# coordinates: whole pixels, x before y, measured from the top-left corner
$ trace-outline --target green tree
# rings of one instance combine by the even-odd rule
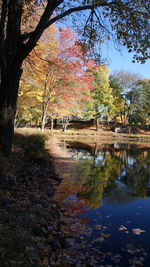
[[[93,102],[91,108],[91,110],[93,106],[93,114],[95,115],[96,121],[96,129],[99,130],[99,122],[102,115],[106,115],[109,117],[113,117],[114,113],[114,102],[112,92],[112,88],[110,87],[109,80],[109,69],[104,65],[99,65],[101,66],[96,66],[94,70],[92,70],[92,71],[94,78],[94,84],[95,88],[92,92]]]
[[[150,121],[150,81],[149,79],[145,79],[143,80],[139,80],[133,89],[127,94],[127,98],[129,101],[129,122],[132,123],[145,123]]]
[[[44,31],[47,28],[54,23],[64,18],[64,21],[71,14],[76,13],[75,17],[76,21],[81,21],[81,11],[88,10],[84,14],[83,20],[84,24],[84,37],[90,39],[92,44],[98,40],[105,40],[110,38],[112,33],[116,32],[116,35],[121,44],[128,47],[129,52],[134,51],[136,60],[144,62],[149,58],[148,50],[149,46],[149,14],[148,9],[149,1],[143,1],[139,0],[133,1],[128,1],[120,0],[116,1],[86,0],[82,1],[51,0],[36,1],[32,0],[4,0],[0,2],[0,66],[1,72],[0,95],[0,147],[3,152],[7,153],[11,151],[12,140],[14,129],[14,122],[16,111],[16,106],[18,95],[19,83],[22,72],[22,66],[23,62],[36,45]],[[37,15],[36,20],[34,20],[34,15]],[[106,22],[108,22],[108,27],[105,26]]]
[[[120,120],[124,104],[124,101],[122,96],[123,94],[123,87],[122,87],[118,78],[112,75],[110,75],[109,80],[110,86],[112,89],[112,93],[115,105],[114,109],[114,113],[115,123],[117,123],[117,120]]]
[[[113,93],[114,99],[116,106],[115,110],[116,112],[116,116],[120,116],[122,123],[126,124],[128,122],[130,110],[130,102],[129,98],[130,92],[136,86],[137,82],[140,78],[139,74],[133,73],[132,72],[118,71],[119,72],[115,72],[110,78],[110,85],[111,85],[113,89]]]

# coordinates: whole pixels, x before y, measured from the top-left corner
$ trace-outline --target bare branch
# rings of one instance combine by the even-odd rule
[[[111,35],[113,36],[113,34],[107,29],[109,28],[107,28],[102,24],[101,23],[101,22],[98,15],[97,14],[95,10],[94,9],[94,13],[96,17],[101,28],[102,28]]]
[[[104,3],[104,2],[97,4],[88,5],[75,7],[76,8],[71,8],[61,14],[54,17],[55,18],[50,19],[52,15],[54,10],[62,3],[65,1],[61,0],[57,1],[54,2],[49,0],[46,7],[44,12],[39,23],[36,28],[35,31],[32,32],[31,36],[28,41],[24,46],[24,51],[23,51],[21,60],[23,61],[34,47],[41,36],[44,30],[57,21],[69,15],[78,11],[90,10],[90,9],[92,10],[98,7],[105,6],[110,6],[116,4],[116,2],[114,1],[110,3]]]

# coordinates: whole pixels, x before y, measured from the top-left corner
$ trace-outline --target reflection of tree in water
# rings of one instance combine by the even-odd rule
[[[113,203],[122,203],[130,201],[138,197],[142,197],[144,198],[150,196],[149,181],[150,183],[150,171],[149,167],[150,155],[150,151],[148,148],[142,147],[138,147],[134,145],[130,146],[128,145],[127,150],[123,149],[119,151],[114,153],[119,159],[121,167],[121,172],[120,177],[117,178],[115,182],[116,186],[111,190],[107,190],[110,188],[108,187],[105,193],[107,201]]]
[[[82,192],[78,194],[79,198],[81,198],[85,199],[88,206],[95,209],[102,205],[103,191],[107,188],[109,183],[109,185],[111,189],[113,185],[114,187],[114,180],[120,173],[120,165],[118,160],[116,157],[112,157],[112,155],[104,152],[103,155],[101,153],[101,160],[99,160],[99,157],[94,157],[93,161],[86,160],[84,163],[83,173],[82,174],[84,178],[84,188],[85,188],[84,192]],[[88,168],[88,173],[87,171]],[[86,173],[87,175],[84,174]]]
[[[134,196],[138,197],[142,197],[144,198],[150,196],[150,187],[149,189],[150,183],[150,169],[149,165],[150,161],[150,151],[148,148],[147,150],[140,148],[141,149],[129,150],[126,156],[126,159],[123,160],[123,158],[121,159],[122,163],[122,174],[120,178],[120,181],[125,184],[129,193]]]
[[[108,183],[111,189],[114,184],[114,179],[120,175],[120,166],[118,158],[114,156],[113,158],[109,152],[104,151],[94,155],[90,155],[89,153],[83,152],[76,153],[78,160],[75,160],[73,170],[63,181],[60,187],[61,200],[72,195],[77,194],[78,198],[84,200],[86,205],[92,208],[98,208],[102,203],[104,189],[108,187]]]
[[[106,225],[106,221],[102,214],[98,211],[90,213],[86,216],[86,211],[88,211],[85,206],[95,209],[101,205],[104,198],[110,203],[125,203],[133,200],[138,197],[145,197],[149,195],[148,188],[150,177],[150,169],[148,169],[148,165],[150,162],[150,148],[126,145],[118,146],[113,147],[111,144],[110,150],[108,147],[101,150],[97,149],[96,153],[82,150],[75,151],[71,150],[74,159],[70,174],[64,178],[61,187],[62,193],[61,200],[65,200],[65,202],[67,213],[62,213],[62,221],[67,221],[63,226],[64,233],[69,237],[69,255],[73,263],[78,258],[82,262],[81,265],[92,266],[99,266],[106,262],[108,266],[113,266],[112,261],[117,259],[118,252],[113,258],[114,251],[112,247],[116,244],[111,245],[112,252],[110,258],[105,247],[109,246],[114,239],[113,226]],[[128,238],[124,237],[123,246],[117,247],[122,258],[119,258],[121,264],[125,262],[133,255],[133,260],[137,261],[137,267],[140,261],[139,258],[146,259],[143,255],[144,248],[137,247],[132,244],[125,243]],[[118,224],[118,232],[122,231],[125,234],[134,234],[138,235],[146,230],[140,229],[140,224],[138,228],[132,229],[123,223],[123,225]],[[89,263],[95,260],[95,256],[99,265],[94,264],[90,265]],[[115,227],[116,229],[117,222],[116,221]],[[110,218],[109,222],[112,223]]]
[[[110,147],[107,145],[105,150],[104,144],[101,150],[100,149],[92,150],[91,153],[87,152],[82,148],[82,150],[77,150],[75,151],[71,150],[74,154],[76,159],[74,163],[73,172],[72,170],[61,186],[62,198],[64,199],[69,196],[77,194],[78,198],[84,200],[85,204],[86,205],[94,209],[98,208],[102,204],[102,200],[105,196],[108,202],[115,203],[121,203],[128,202],[132,200],[136,197],[146,197],[150,195],[150,191],[148,187],[150,178],[150,170],[148,166],[150,159],[150,149],[145,147],[132,145],[128,144],[115,144],[114,147],[111,143]]]

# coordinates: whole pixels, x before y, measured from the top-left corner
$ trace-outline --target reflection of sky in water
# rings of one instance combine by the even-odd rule
[[[119,180],[123,177],[126,176],[126,171],[124,169],[121,174],[117,179]]]
[[[78,150],[80,151],[76,150],[69,150],[69,151],[72,155],[71,154],[71,158],[78,159],[92,159],[93,158],[90,153],[87,152],[86,154],[85,151],[82,151]]]
[[[132,164],[136,163],[136,160],[133,158],[128,156],[128,159],[127,160],[129,165],[134,165]]]
[[[146,203],[143,199],[138,199],[128,204],[107,204],[104,199],[103,205],[99,208],[95,210],[89,210],[86,214],[86,216],[89,220],[89,224],[92,230],[92,234],[89,239],[85,236],[87,239],[88,245],[91,241],[93,248],[104,252],[104,261],[101,261],[101,256],[94,266],[98,266],[98,263],[113,264],[109,266],[119,266],[124,267],[129,266],[142,266],[149,267],[150,235],[149,226],[150,218],[150,214],[145,212],[149,210],[150,200],[149,198]],[[120,255],[120,261],[116,262],[117,265],[115,265],[115,258],[117,259],[116,255]],[[130,259],[135,260],[136,264],[129,264]],[[137,228],[140,234],[135,234]],[[105,256],[108,254],[111,256]],[[138,260],[140,264],[138,265]]]
[[[71,158],[78,159],[87,159],[91,160],[93,159],[93,155],[92,155],[88,152],[83,151],[85,150],[79,150],[75,149],[73,150],[69,150],[69,151],[72,155],[71,154]],[[134,157],[128,156],[127,155],[127,159],[124,155],[122,157],[125,161],[125,159],[127,160],[127,164],[130,165],[136,164],[136,159],[132,158]],[[98,162],[103,160],[104,158],[104,157],[103,153],[99,152],[100,153],[96,153],[98,154],[94,156],[95,160],[95,163],[99,163]],[[107,155],[111,153],[108,151],[104,154]]]
[[[100,161],[102,161],[104,157],[101,155],[97,157],[95,161],[96,163],[96,164]]]

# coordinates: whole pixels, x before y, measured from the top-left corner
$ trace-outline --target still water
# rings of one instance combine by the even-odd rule
[[[62,175],[64,178],[57,193],[57,198],[65,203],[67,210],[67,214],[70,218],[64,227],[64,230],[68,235],[69,250],[68,255],[70,259],[70,266],[105,266],[109,267],[114,266],[150,266],[150,147],[142,144],[115,143],[81,142],[66,141],[61,143],[61,147],[67,154],[62,170]]]

